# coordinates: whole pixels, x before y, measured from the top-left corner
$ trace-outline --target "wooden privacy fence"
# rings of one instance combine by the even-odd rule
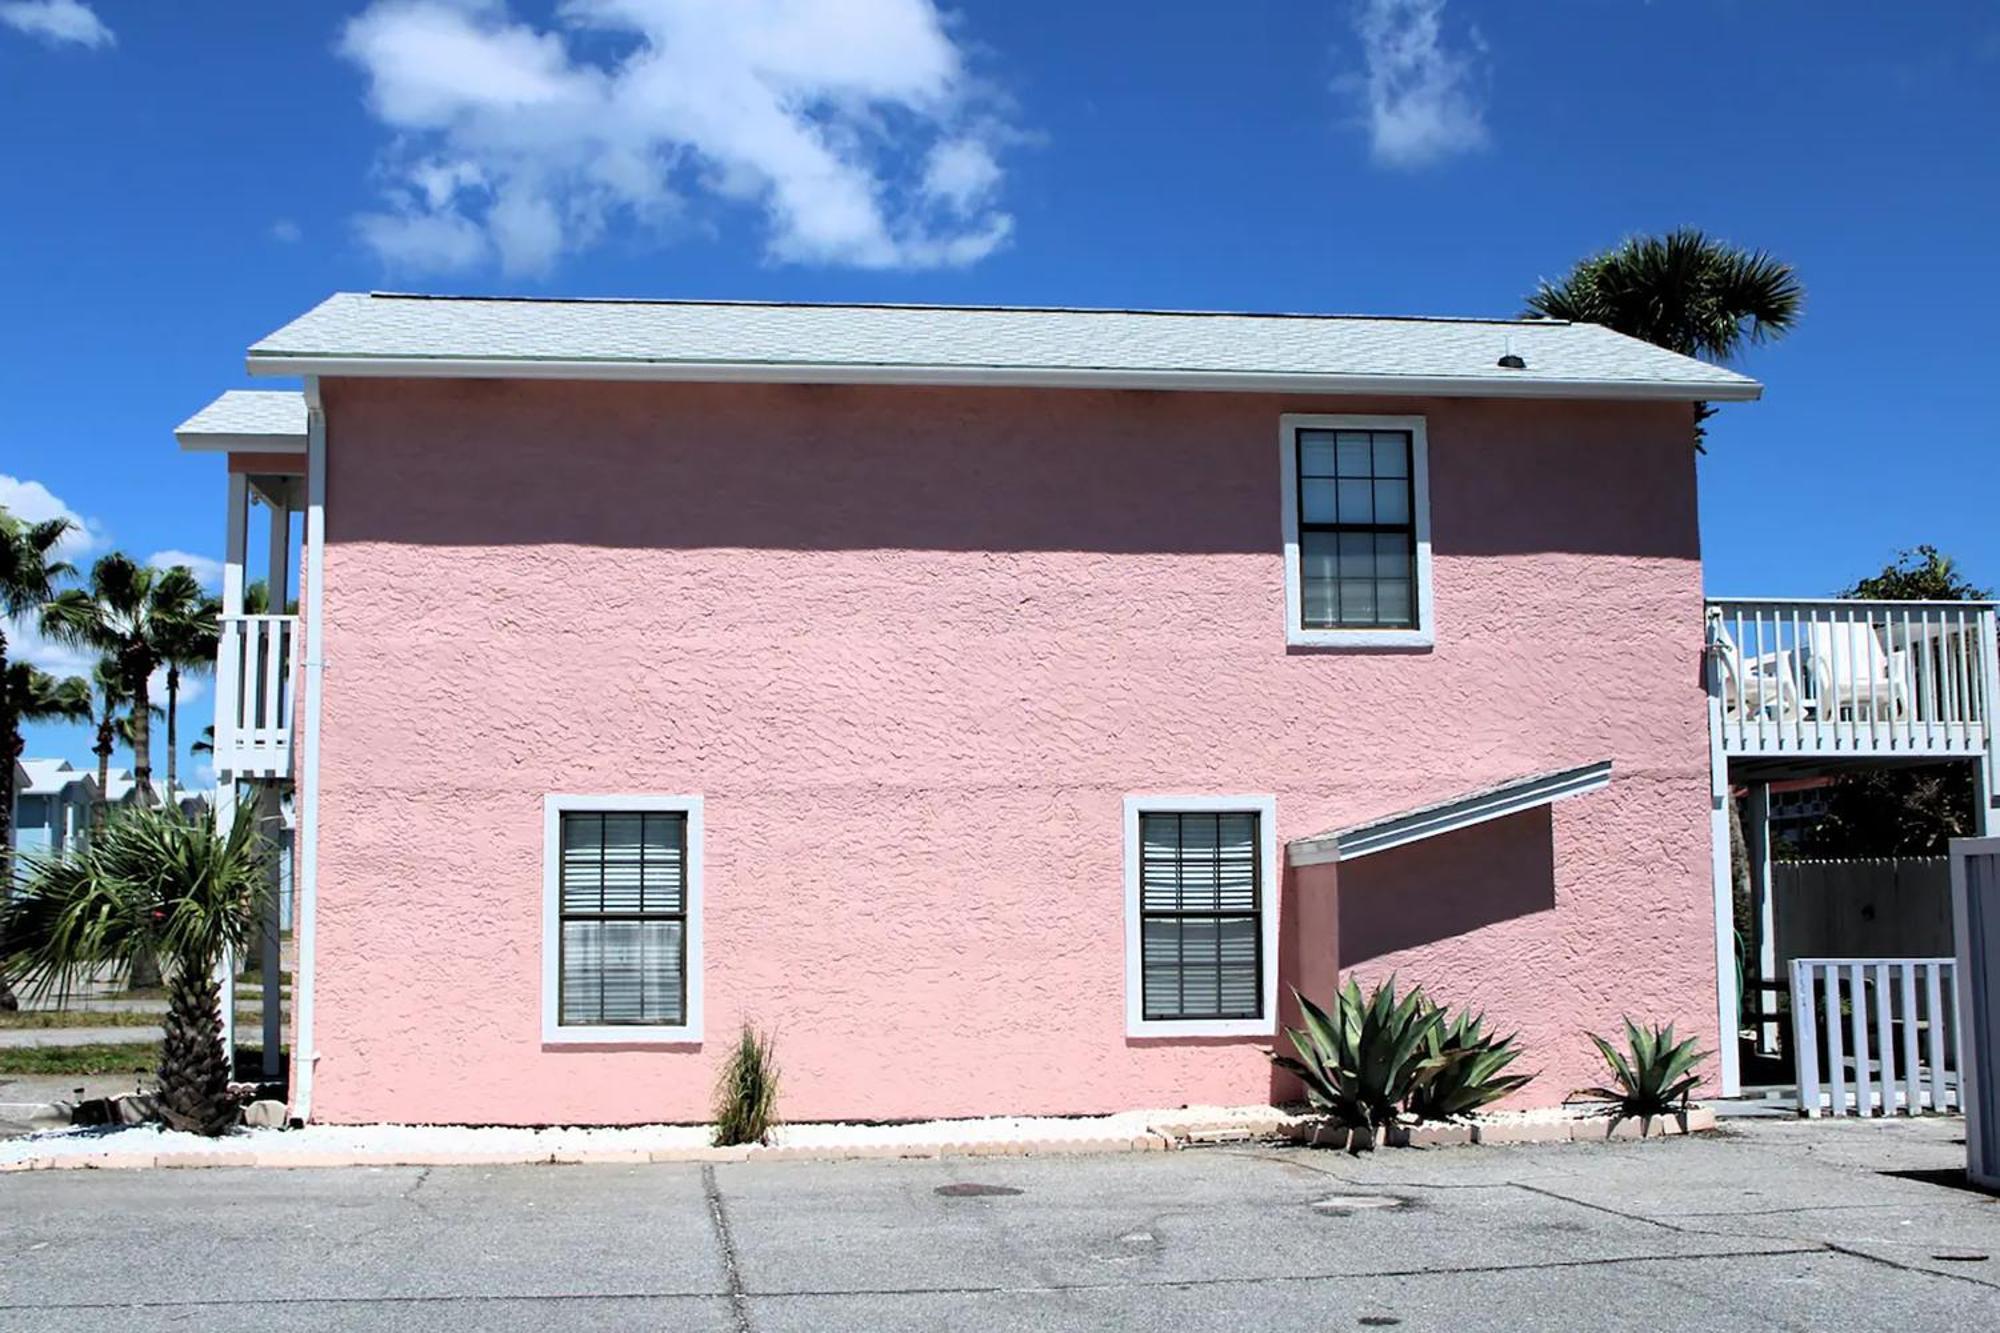
[[[1887,1115],[1963,1109],[1960,1098],[1956,964],[1952,958],[1797,958],[1791,964],[1793,1034],[1800,1110],[1808,1116]]]

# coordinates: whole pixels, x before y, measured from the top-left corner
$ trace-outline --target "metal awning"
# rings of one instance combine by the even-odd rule
[[[1578,767],[1524,776],[1459,797],[1343,829],[1292,840],[1287,845],[1288,859],[1293,866],[1308,866],[1350,860],[1605,788],[1611,780],[1612,761],[1608,759]]]

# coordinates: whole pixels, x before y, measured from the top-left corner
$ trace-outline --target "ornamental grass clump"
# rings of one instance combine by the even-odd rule
[[[1365,998],[1353,979],[1337,992],[1331,1015],[1294,990],[1304,1021],[1304,1028],[1284,1030],[1299,1058],[1273,1054],[1273,1062],[1301,1078],[1310,1105],[1345,1127],[1374,1131],[1394,1124],[1411,1096],[1458,1056],[1432,1053],[1428,1042],[1445,1021],[1444,1011],[1430,1003],[1418,986],[1398,1001],[1393,976]]]
[[[1536,1075],[1504,1072],[1522,1054],[1516,1043],[1518,1034],[1498,1035],[1484,1031],[1484,1013],[1461,1013],[1431,1029],[1425,1039],[1426,1056],[1438,1065],[1431,1077],[1412,1086],[1407,1110],[1421,1120],[1450,1120],[1463,1117],[1526,1086]]]
[[[160,1117],[173,1128],[215,1137],[235,1125],[239,1110],[228,1093],[230,1070],[223,1041],[217,968],[225,953],[243,950],[258,936],[271,884],[268,845],[253,818],[237,818],[225,832],[212,816],[192,820],[174,808],[138,808],[116,812],[76,852],[22,861],[20,891],[4,908],[9,967],[33,993],[64,992],[76,970],[106,963],[130,967],[137,959],[158,957],[171,963],[172,977],[158,1073]]]
[[[1659,1116],[1684,1113],[1688,1108],[1692,1091],[1702,1080],[1695,1067],[1708,1053],[1698,1050],[1693,1037],[1677,1043],[1672,1023],[1641,1028],[1628,1017],[1623,1021],[1628,1049],[1621,1051],[1596,1034],[1588,1034],[1608,1066],[1612,1076],[1612,1084],[1581,1089],[1576,1096],[1612,1103],[1616,1109],[1614,1121],[1635,1117],[1647,1121]]]
[[[746,1023],[722,1070],[717,1087],[714,1144],[719,1147],[767,1143],[778,1122],[776,1107],[780,1073],[773,1054],[773,1041]]]

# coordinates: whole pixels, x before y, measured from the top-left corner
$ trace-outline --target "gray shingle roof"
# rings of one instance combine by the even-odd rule
[[[340,292],[250,348],[252,373],[514,375],[833,382],[984,383],[1350,391],[1393,390],[1433,393],[1749,398],[1760,389],[1748,378],[1594,326],[1558,322],[1057,309],[460,298]],[[1525,359],[1526,369],[1507,370],[1496,363],[1509,351]]]
[[[300,391],[229,390],[222,394],[175,429],[176,438],[211,436],[294,436],[303,441],[307,433],[307,411],[303,395]]]

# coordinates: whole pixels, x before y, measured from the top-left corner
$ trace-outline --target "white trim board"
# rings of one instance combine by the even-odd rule
[[[294,761],[297,860],[293,922],[297,947],[291,1116],[310,1121],[316,1064],[316,917],[320,792],[320,764],[325,656],[324,639],[325,506],[327,486],[328,429],[317,378],[307,377],[302,394],[308,410],[307,502],[303,524],[304,552],[300,593],[304,618],[304,651],[299,752]]]
[[[1435,644],[1436,620],[1432,587],[1432,554],[1426,418],[1418,416],[1287,414],[1280,417],[1280,461],[1286,638],[1287,646],[1328,649],[1429,649]],[[1297,434],[1302,430],[1336,430],[1406,432],[1411,439],[1412,538],[1414,546],[1414,583],[1411,591],[1416,622],[1413,628],[1305,628],[1303,621],[1303,581],[1299,530]]]
[[[1288,859],[1293,866],[1307,866],[1351,860],[1605,788],[1611,781],[1613,762],[1608,759],[1574,768],[1526,776],[1445,801],[1347,828],[1293,840],[1287,844]]]
[[[186,452],[280,454],[305,455],[310,451],[306,436],[289,434],[243,434],[233,433],[177,432],[175,438],[181,449]]]
[[[1448,376],[1012,366],[979,366],[414,356],[394,357],[299,355],[253,352],[245,362],[251,376],[536,379],[680,382],[1122,389],[1300,394],[1676,401],[1753,401],[1761,396],[1762,386],[1754,381],[1684,382],[1571,378],[1536,378],[1519,374]]]
[[[1128,1038],[1183,1039],[1272,1035],[1276,1033],[1279,865],[1276,835],[1276,799],[1273,795],[1129,794],[1124,799],[1124,867],[1126,974],[1126,1027]],[[1140,817],[1142,813],[1209,813],[1213,812],[1248,812],[1258,815],[1259,861],[1259,943],[1262,978],[1260,1001],[1261,1016],[1253,1019],[1148,1019],[1144,1016]]]
[[[594,795],[551,793],[544,797],[544,830],[541,1030],[543,1045],[698,1045],[702,1041],[703,1017],[702,927],[701,920],[704,844],[702,795],[613,794]],[[683,1023],[676,1025],[563,1025],[560,1020],[560,876],[561,814],[569,812],[668,812],[685,814],[685,943],[683,964],[686,992]]]

